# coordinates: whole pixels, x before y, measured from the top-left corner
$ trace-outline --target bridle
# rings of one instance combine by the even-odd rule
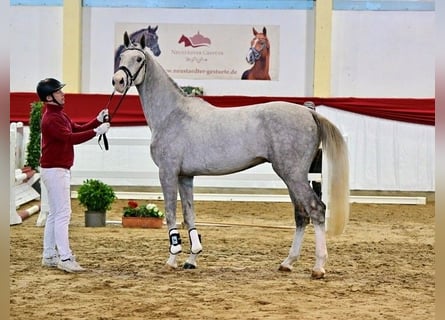
[[[127,92],[128,88],[132,86],[135,80],[138,76],[140,72],[146,65],[146,59],[143,60],[143,61],[134,75],[132,75],[130,70],[125,66],[118,66],[120,67],[116,70],[121,70],[125,73],[127,82],[126,90]],[[145,58],[145,53],[144,50],[134,47],[130,48],[126,48],[125,50],[123,50],[121,54],[129,50],[135,50],[139,51],[143,53]]]
[[[111,116],[104,116],[104,122],[110,122],[118,110],[120,106],[128,91],[133,84],[135,80],[138,76],[142,68],[146,67],[146,60],[145,58],[137,70],[133,76],[131,72],[126,66],[119,66],[116,72],[121,69],[126,75],[126,86],[124,91],[119,101],[114,110],[111,114]],[[100,142],[103,137],[105,150],[108,150],[109,148],[108,140],[105,134],[99,135],[98,143],[101,148]],[[108,100],[108,101],[104,108],[107,109],[109,106],[114,95],[117,90],[114,89]],[[126,48],[122,53],[129,50],[135,50],[139,51],[143,53],[145,57],[145,52],[141,49],[133,47],[131,48]]]
[[[253,57],[254,61],[255,61],[259,60],[261,56],[261,52],[266,48],[267,48],[267,41],[263,41],[265,42],[261,44],[260,43],[261,47],[259,50],[255,48],[255,46],[250,47],[249,51]]]

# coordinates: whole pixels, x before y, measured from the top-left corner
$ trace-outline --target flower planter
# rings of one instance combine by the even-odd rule
[[[85,212],[85,226],[88,227],[105,227],[106,225],[106,212],[86,211]]]
[[[157,229],[162,228],[163,222],[163,218],[147,217],[122,217],[122,226],[125,228],[155,228]]]

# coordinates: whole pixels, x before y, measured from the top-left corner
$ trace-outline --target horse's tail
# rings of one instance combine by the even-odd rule
[[[327,199],[328,215],[326,228],[328,235],[338,235],[343,232],[349,218],[349,211],[350,207],[349,200],[349,166],[347,145],[339,129],[327,119],[319,114],[313,113],[315,119],[319,126],[321,133],[321,139],[323,154],[327,159],[328,192]]]

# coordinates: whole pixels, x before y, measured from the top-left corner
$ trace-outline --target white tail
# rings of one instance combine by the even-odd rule
[[[323,155],[327,156],[328,172],[328,187],[329,193],[327,206],[329,207],[330,213],[326,228],[328,235],[338,235],[342,234],[349,219],[349,212],[350,208],[349,199],[349,166],[347,145],[341,133],[336,126],[332,124],[329,120],[319,114],[316,114],[322,133]]]

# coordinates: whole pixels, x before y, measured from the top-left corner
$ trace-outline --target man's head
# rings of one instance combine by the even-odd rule
[[[47,78],[40,81],[37,86],[36,90],[39,97],[41,101],[45,102],[54,103],[60,105],[64,105],[64,95],[61,89],[66,85],[53,78]]]

